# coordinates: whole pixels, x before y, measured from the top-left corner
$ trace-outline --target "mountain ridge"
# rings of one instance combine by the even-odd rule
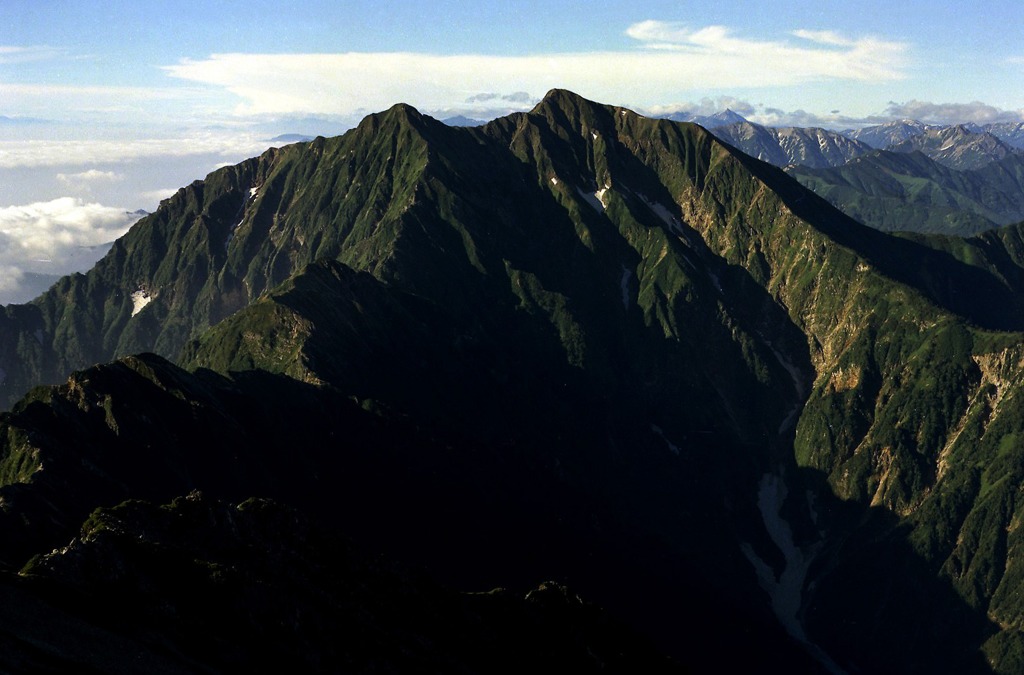
[[[815,170],[798,167],[789,168],[788,173],[857,219],[885,231],[902,231],[930,232],[970,236],[989,229],[1019,223],[1024,217],[1024,186],[1019,179],[1024,157],[1014,154],[972,170],[952,169],[929,158],[920,151],[902,152],[881,150],[858,158],[842,167]]]
[[[969,238],[885,235],[845,216],[778,169],[734,150],[698,126],[656,120],[554,89],[533,109],[466,130],[448,127],[402,104],[368,118],[347,135],[288,146],[217,172],[181,190],[129,233],[91,273],[66,279],[34,304],[4,308],[6,394],[44,371],[59,381],[61,366],[78,370],[63,385],[36,388],[0,419],[0,535],[9,567],[65,544],[93,509],[137,498],[161,505],[196,488],[236,501],[258,492],[292,503],[400,559],[412,556],[446,581],[468,585],[565,577],[678,656],[716,654],[738,640],[800,667],[924,671],[954,663],[968,673],[1019,666],[1014,520],[1019,475],[998,476],[1020,457],[1017,400],[1024,280],[1021,225]],[[686,637],[678,607],[695,606],[705,621]],[[125,350],[165,352],[79,370]]]

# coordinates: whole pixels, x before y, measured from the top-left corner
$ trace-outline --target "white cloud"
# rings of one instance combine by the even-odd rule
[[[839,46],[853,46],[857,43],[834,31],[814,31],[802,29],[792,31],[792,34],[797,37],[820,44]]]
[[[31,298],[26,298],[21,295],[21,286],[24,274],[20,268],[0,262],[0,304],[9,304],[13,302],[25,301]],[[2,251],[5,243],[3,237],[0,235],[0,251]]]
[[[685,24],[652,20],[647,20],[629,26],[625,32],[626,35],[641,42],[654,44],[661,43],[669,44],[686,42],[692,33]]]
[[[75,173],[67,173],[61,172],[56,174],[57,181],[63,186],[78,196],[94,198],[94,189],[100,189],[125,180],[125,175],[114,171],[107,171],[96,169],[90,169]]]
[[[705,116],[711,115],[729,109],[745,117],[749,117],[757,112],[757,107],[750,102],[730,96],[721,96],[716,98],[704,97],[699,101],[652,106],[644,109],[645,114],[656,117],[665,116],[677,112],[685,112]]]
[[[804,32],[819,38],[794,44],[737,38],[727,27],[711,26],[692,30],[679,24],[647,21],[630,26],[626,33],[641,42],[636,50],[503,56],[466,54],[448,55],[417,53],[257,54],[237,53],[215,54],[200,60],[187,59],[163,68],[172,77],[223,88],[243,101],[235,108],[238,114],[349,113],[376,111],[402,100],[423,109],[444,109],[468,100],[484,104],[495,99],[479,92],[543,92],[556,87],[569,88],[585,96],[611,103],[649,105],[697,88],[779,87],[818,81],[842,80],[875,82],[902,79],[904,44],[868,38],[849,39],[841,45],[821,43],[831,34]]]
[[[903,103],[890,102],[885,114],[893,119],[908,118],[931,124],[951,124],[969,122],[980,124],[1003,122],[1024,122],[1024,110],[1007,111],[979,101],[964,104],[956,103],[934,103],[925,101],[911,100]]]
[[[178,188],[167,188],[142,192],[140,195],[147,203],[158,203],[174,195],[178,190]]]
[[[28,300],[21,295],[24,273],[59,275],[89,269],[106,251],[109,243],[123,234],[138,219],[138,215],[119,209],[68,197],[25,205],[0,208],[0,304]]]

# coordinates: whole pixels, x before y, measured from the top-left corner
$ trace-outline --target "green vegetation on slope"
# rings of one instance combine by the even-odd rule
[[[677,608],[692,600],[709,618],[696,639],[730,643],[723,617],[750,616],[743,639],[793,652],[769,613],[779,605],[763,581],[794,564],[791,547],[812,558],[790,622],[846,668],[923,670],[954,662],[965,671],[982,670],[980,646],[1003,671],[1017,668],[1020,601],[1013,592],[1019,423],[1016,407],[1024,310],[1020,227],[968,238],[887,235],[854,222],[775,168],[736,152],[697,127],[654,120],[554,90],[533,110],[471,129],[451,129],[403,105],[369,118],[347,135],[274,150],[184,189],[128,234],[92,272],[66,279],[31,306],[7,309],[1,323],[6,392],[121,353],[146,350],[179,357],[186,371],[150,354],[80,371],[62,386],[36,389],[0,421],[1,537],[19,544],[3,552],[10,565],[65,543],[93,509],[136,497],[163,503],[196,487],[236,500],[261,492],[343,521],[373,545],[389,546],[464,584],[531,575],[580,577],[584,590],[668,644],[681,625]],[[790,482],[779,509],[792,529],[793,546],[782,546],[759,491],[767,474]],[[133,293],[147,294],[152,302],[134,315]]]

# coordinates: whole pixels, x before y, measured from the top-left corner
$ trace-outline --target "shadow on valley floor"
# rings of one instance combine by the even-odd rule
[[[885,508],[864,506],[835,498],[822,473],[811,469],[793,469],[793,491],[786,512],[805,545],[822,542],[809,571],[802,616],[809,637],[849,672],[952,673],[988,673],[993,671],[980,646],[1001,629],[979,608],[971,607],[940,573],[941,560],[937,563],[922,558],[906,540],[911,527]],[[1002,664],[1001,672],[1014,672],[1013,664]],[[814,495],[812,508],[808,509],[810,493]]]

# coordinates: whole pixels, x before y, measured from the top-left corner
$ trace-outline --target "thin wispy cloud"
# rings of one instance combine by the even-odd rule
[[[5,82],[0,75],[0,100],[5,110],[17,110],[20,117],[43,118],[55,124],[93,125],[101,129],[109,126],[111,120],[151,126],[203,118],[210,115],[222,114],[228,102],[221,100],[225,94],[204,88],[175,83],[163,87],[62,84],[23,82]]]
[[[53,59],[63,56],[65,52],[64,50],[47,46],[8,46],[0,45],[0,65],[16,64]]]
[[[66,167],[128,162],[141,159],[216,154],[231,156],[258,154],[268,147],[267,140],[253,135],[235,134],[207,134],[153,139],[120,140],[85,140],[72,142],[35,140],[17,141],[0,141],[0,168]],[[63,178],[58,175],[58,179],[64,181],[86,181],[111,180],[112,176],[99,171],[95,173],[83,172],[62,172]]]
[[[625,33],[652,49],[676,51],[696,57],[727,59],[736,66],[746,65],[760,71],[768,64],[784,81],[775,80],[771,84],[808,80],[831,79],[881,82],[902,79],[907,44],[865,36],[852,38],[835,31],[792,30],[790,34],[802,41],[795,44],[781,41],[759,40],[741,37],[728,27],[716,25],[693,29],[682,23],[648,20],[630,26]]]
[[[856,40],[852,40],[834,31],[815,31],[803,29],[793,30],[792,34],[797,37],[820,44],[847,47],[856,46]]]
[[[262,114],[368,112],[402,101],[427,109],[442,108],[480,96],[480,92],[543,92],[556,87],[568,88],[598,100],[641,105],[662,100],[672,93],[701,88],[764,87],[790,86],[813,81],[890,81],[902,78],[905,44],[871,38],[841,38],[838,34],[803,32],[794,44],[743,38],[722,25],[692,29],[669,22],[645,21],[629,27],[625,33],[639,42],[636,48],[627,50],[504,56],[468,54],[443,55],[422,53],[251,54],[247,53],[214,54],[204,59],[187,59],[163,68],[173,78],[220,87],[238,98],[237,115]],[[470,103],[485,103],[494,99],[476,99]]]
[[[465,103],[474,103],[500,101],[511,103],[524,104],[534,103],[538,99],[525,92],[515,92],[510,94],[488,93],[480,93],[466,98]]]
[[[124,175],[113,171],[103,171],[94,169],[71,174],[65,173],[57,173],[58,180],[70,184],[115,182],[124,180]]]

